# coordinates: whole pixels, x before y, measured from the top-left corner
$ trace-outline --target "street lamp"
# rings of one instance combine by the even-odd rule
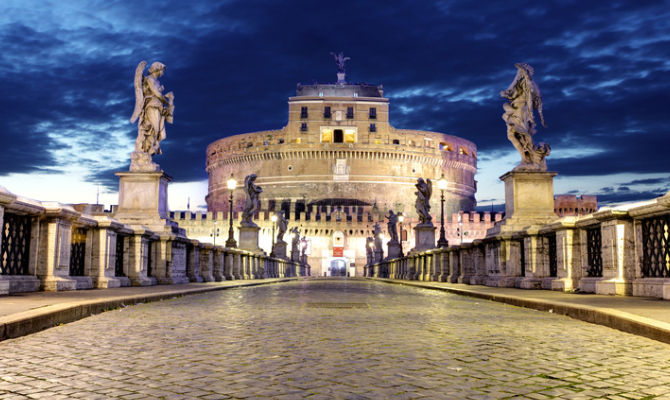
[[[447,182],[442,173],[441,178],[437,181],[438,187],[441,192],[441,222],[440,237],[437,243],[438,247],[448,247],[448,242],[445,237],[444,220],[444,191],[447,187]]]
[[[211,237],[213,237],[213,245],[216,245],[216,239],[219,235],[220,231],[218,227],[217,228],[217,223],[215,219],[214,223],[214,227],[211,233],[210,234]]]
[[[233,192],[236,187],[237,183],[231,172],[231,177],[227,180],[227,187],[230,192],[229,203],[230,207],[229,212],[229,220],[230,222],[228,238],[226,242],[226,247],[233,248],[237,247],[237,244],[234,238],[233,221],[232,217],[233,211]]]

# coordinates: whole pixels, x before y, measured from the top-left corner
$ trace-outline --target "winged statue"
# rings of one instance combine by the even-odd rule
[[[429,179],[418,178],[417,182],[414,186],[418,189],[415,193],[417,197],[415,203],[415,208],[420,220],[420,225],[432,225],[432,217],[430,214],[430,198],[432,194],[432,181]]]
[[[163,95],[164,88],[157,79],[162,76],[166,68],[164,64],[157,62],[152,63],[148,70],[148,75],[143,75],[147,62],[141,60],[135,71],[134,83],[136,100],[134,110],[129,122],[138,124],[138,133],[135,145],[135,152],[131,157],[134,162],[140,159],[151,164],[151,156],[162,153],[159,143],[166,138],[165,122],[172,123],[174,110],[174,96],[172,92]]]
[[[533,80],[534,70],[531,66],[525,63],[514,64],[517,69],[516,76],[508,88],[499,94],[510,102],[503,104],[504,113],[502,119],[506,122],[508,138],[519,152],[522,160],[515,170],[536,170],[543,171],[547,169],[545,157],[549,155],[551,148],[547,143],[533,143],[533,136],[536,132],[536,122],[533,114],[537,111],[541,124],[546,128],[543,114],[542,97],[539,87]]]

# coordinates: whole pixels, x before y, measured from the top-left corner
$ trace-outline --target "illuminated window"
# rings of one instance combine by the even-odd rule
[[[330,128],[322,128],[321,131],[321,142],[326,143],[331,143],[333,140],[333,130]]]
[[[439,145],[439,150],[446,151],[451,151],[451,149],[449,144],[445,142],[440,142]]]
[[[466,148],[462,147],[459,150],[459,154],[464,155],[468,155],[468,152]]]
[[[353,129],[345,129],[344,134],[344,142],[347,143],[356,143],[356,131]]]
[[[296,138],[295,141],[295,143],[299,144],[300,142],[301,144],[301,138]]]
[[[380,139],[375,139],[374,142],[376,144],[380,144],[381,143]]]
[[[318,94],[319,97],[323,97],[324,95],[324,94],[321,90]]]
[[[414,141],[412,140],[408,140],[407,144],[409,145],[407,146],[414,146]]]

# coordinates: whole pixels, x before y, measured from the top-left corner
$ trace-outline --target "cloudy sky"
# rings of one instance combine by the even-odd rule
[[[296,83],[334,82],[336,69],[330,51],[341,51],[352,59],[347,64],[347,81],[383,84],[391,103],[391,122],[395,127],[438,131],[468,138],[479,147],[479,205],[502,201],[505,193],[497,178],[517,164],[520,157],[506,138],[500,93],[515,78],[514,62],[531,63],[544,98],[544,113],[549,128],[539,130],[535,140],[552,144],[548,168],[559,173],[555,181],[556,193],[597,194],[601,203],[640,200],[665,194],[670,186],[670,1],[436,1],[192,0],[188,1],[38,0],[1,0],[0,5],[0,185],[17,194],[39,199],[66,202],[95,202],[98,186],[104,204],[116,203],[118,183],[113,171],[127,170],[137,128],[128,121],[134,107],[133,74],[139,60],[161,61],[169,67],[161,81],[176,97],[175,123],[169,125],[162,155],[154,158],[175,180],[170,189],[170,208],[183,209],[191,196],[191,209],[204,204],[206,191],[205,146],[223,136],[283,127],[287,120],[287,98],[295,93]]]

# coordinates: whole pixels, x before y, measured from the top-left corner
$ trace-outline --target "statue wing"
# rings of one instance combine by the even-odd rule
[[[138,65],[135,72],[134,82],[135,92],[136,101],[134,110],[132,115],[129,122],[134,123],[138,119],[143,107],[144,100],[142,84],[143,76],[143,72],[147,64],[147,61],[141,61]]]
[[[427,179],[426,182],[426,199],[429,200],[432,194],[432,181],[429,179]]]

